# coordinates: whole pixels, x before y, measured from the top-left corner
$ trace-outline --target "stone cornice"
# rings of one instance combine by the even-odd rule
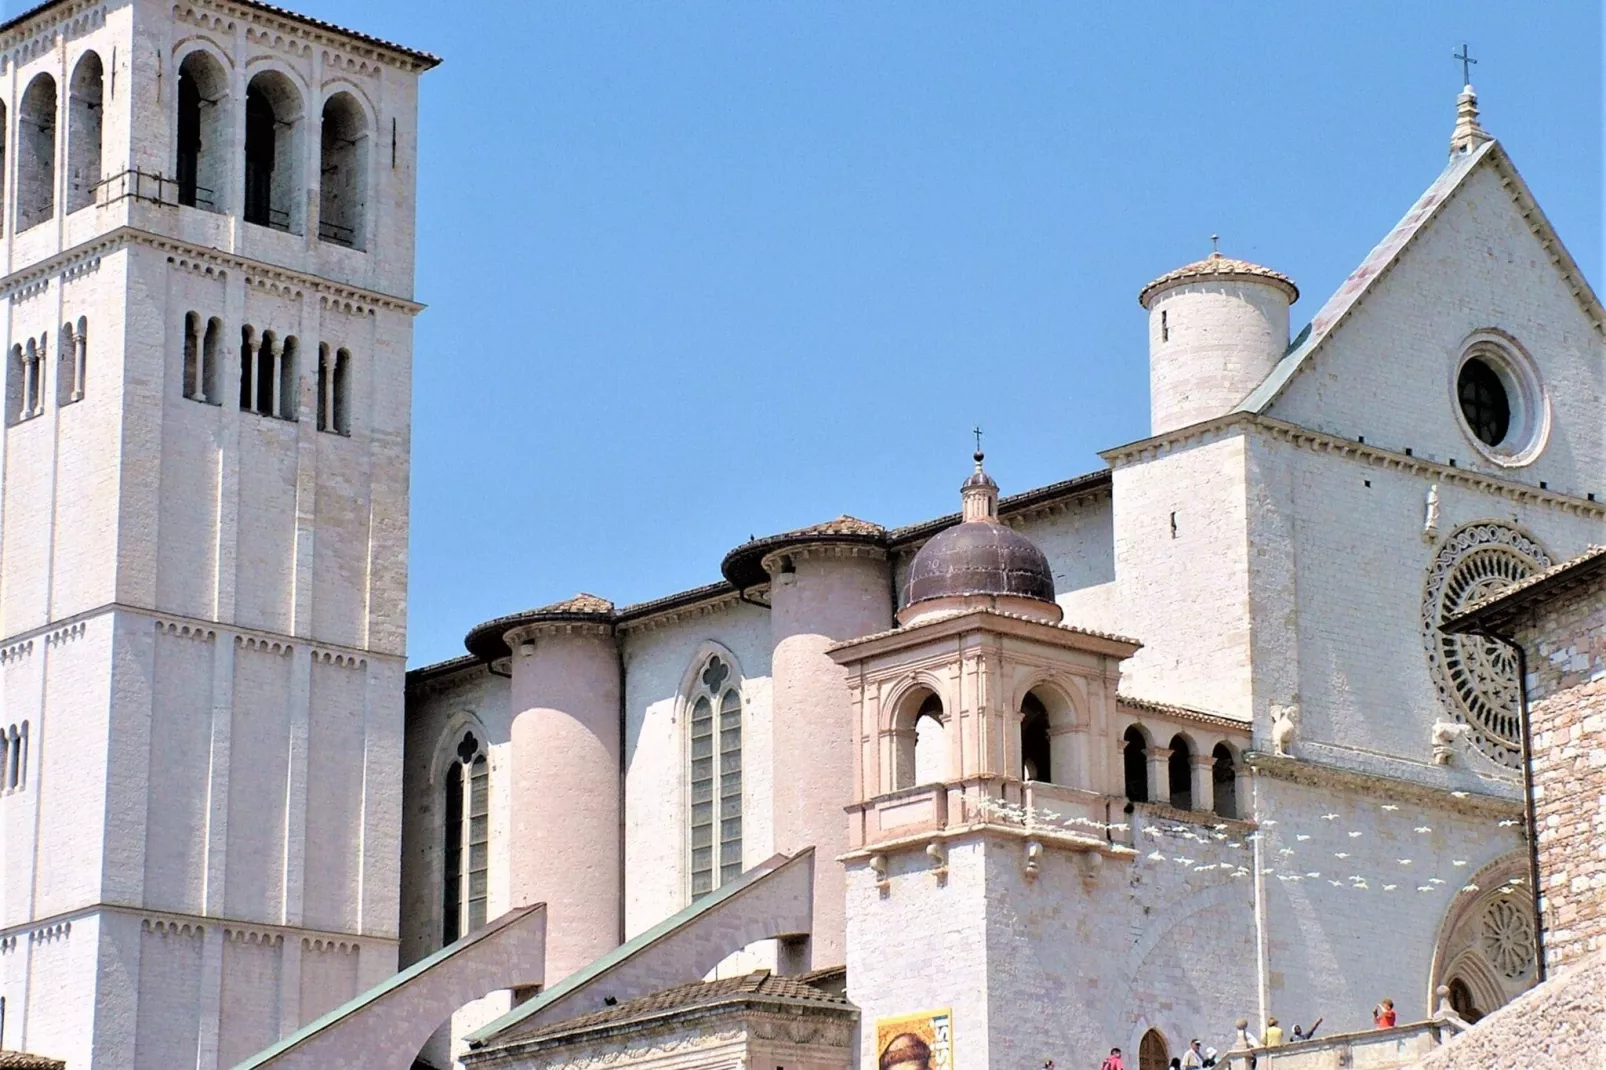
[[[0,929],[0,938],[63,925],[88,917],[108,913],[137,918],[144,922],[176,927],[187,926],[200,929],[219,928],[236,940],[253,936],[259,942],[264,938],[298,938],[327,944],[395,946],[399,939],[396,934],[343,932],[292,926],[227,917],[190,915],[156,909],[149,909],[127,904],[102,902],[90,904]]]
[[[364,312],[376,308],[416,315],[427,306],[405,298],[338,283],[318,276],[261,262],[213,248],[196,245],[131,226],[125,225],[0,278],[0,296],[8,297],[53,276],[68,272],[83,262],[131,245],[143,245],[187,261],[186,269],[205,271],[204,265],[209,264],[246,273],[248,286],[290,285],[317,294],[324,306],[350,312]]]
[[[633,605],[619,611],[617,628],[622,635],[636,631],[649,631],[683,622],[713,615],[734,608],[742,601],[742,593],[751,599],[760,597],[769,587],[750,588],[740,593],[724,584],[719,589],[703,598],[676,603],[672,601],[662,609],[641,612]]]
[[[1136,860],[1137,852],[1131,847],[1089,835],[1044,827],[1031,827],[1009,824],[994,820],[978,820],[963,824],[928,830],[866,844],[837,856],[839,862],[863,861],[877,855],[915,849],[922,849],[931,844],[991,836],[1014,841],[1032,841],[1076,852],[1095,852],[1122,861]],[[873,799],[870,803],[854,804],[848,810],[871,808],[876,803]]]
[[[15,634],[0,640],[0,650],[43,636],[50,637],[93,619],[115,613],[145,618],[162,630],[199,639],[215,639],[218,634],[230,636],[237,640],[269,647],[275,644],[296,651],[305,651],[323,661],[333,662],[338,656],[347,664],[368,660],[403,662],[406,655],[329,643],[312,637],[288,635],[221,622],[204,620],[183,615],[112,602],[103,604]]]
[[[509,629],[504,633],[503,640],[510,650],[515,650],[520,643],[538,638],[571,637],[611,639],[614,633],[614,627],[610,619],[603,618],[594,620],[572,619],[538,620]]]
[[[1276,439],[1313,452],[1332,453],[1386,469],[1422,476],[1438,483],[1456,485],[1494,493],[1518,503],[1538,503],[1578,515],[1606,519],[1606,503],[1591,500],[1400,452],[1252,413],[1237,412],[1105,451],[1100,454],[1113,468],[1153,459],[1192,445],[1224,439],[1243,428],[1255,428]]]
[[[967,610],[835,644],[827,648],[827,653],[840,664],[856,663],[934,641],[977,632],[1005,635],[1037,641],[1051,646],[1074,649],[1101,656],[1126,658],[1141,648],[1141,643],[1130,638],[1036,620],[987,608]]]
[[[761,557],[761,567],[771,576],[772,582],[785,559],[797,561],[813,558],[835,558],[842,559],[861,558],[880,561],[888,557],[885,547],[869,543],[868,542],[811,542],[775,550]]]
[[[1257,752],[1246,752],[1242,759],[1248,767],[1263,775],[1308,787],[1351,791],[1374,798],[1383,797],[1476,817],[1520,818],[1525,810],[1520,799],[1447,789],[1380,774],[1348,769],[1329,764]]]

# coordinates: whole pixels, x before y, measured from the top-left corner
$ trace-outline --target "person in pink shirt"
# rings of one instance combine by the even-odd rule
[[[1112,1048],[1109,1056],[1102,1062],[1100,1070],[1125,1070],[1121,1049],[1117,1048]]]
[[[1386,997],[1374,1010],[1374,1021],[1376,1028],[1383,1029],[1396,1027],[1397,1017],[1392,999]]]

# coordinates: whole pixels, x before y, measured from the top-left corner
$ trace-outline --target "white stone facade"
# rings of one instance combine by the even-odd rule
[[[843,851],[826,825],[847,805],[844,921],[816,908],[813,955],[844,948],[863,1067],[876,1066],[876,1020],[937,1007],[952,1009],[956,1065],[1087,1065],[1119,1045],[1133,1063],[1152,1029],[1176,1055],[1195,1034],[1225,1050],[1237,1017],[1363,1029],[1378,998],[1392,996],[1403,1020],[1429,1015],[1436,986],[1461,980],[1494,1005],[1533,982],[1525,960],[1521,780],[1507,750],[1471,740],[1504,724],[1446,663],[1438,621],[1469,588],[1517,579],[1520,569],[1573,556],[1606,533],[1600,412],[1606,393],[1603,313],[1498,144],[1480,136],[1465,142],[1423,199],[1289,347],[1285,303],[1293,284],[1265,268],[1212,258],[1160,280],[1149,307],[1156,435],[1105,453],[1109,470],[1003,500],[1003,519],[1047,554],[1065,624],[1142,644],[1104,679],[1121,697],[1095,702],[1090,684],[1064,691],[1066,713],[1048,712],[1055,784],[1022,783],[1006,717],[1001,767],[984,771],[951,748],[994,745],[990,729],[951,740],[931,785],[865,777],[867,754],[891,763],[909,727],[844,722],[845,703],[900,701],[841,681],[786,647],[794,634],[850,640],[892,628],[916,550],[954,518],[890,532],[847,518],[736,548],[723,562],[728,583],[608,613],[619,655],[590,686],[599,694],[622,685],[622,820],[617,847],[590,842],[543,864],[578,876],[599,850],[619,851],[626,939],[684,907],[692,893],[690,697],[697,674],[715,653],[741,675],[744,863],[795,848],[794,815],[812,809],[825,856]],[[496,750],[515,738],[495,657],[419,671],[408,741],[433,754],[455,718],[478,717]],[[1466,361],[1489,350],[1504,354],[1510,432],[1494,446],[1480,440],[1458,392]],[[441,865],[410,757],[406,876],[409,902],[426,900]],[[948,652],[900,653],[931,693],[971,675],[963,640]],[[1040,823],[1050,805],[1063,815],[1109,814],[1098,848]],[[565,756],[513,746],[506,760],[541,783]],[[1126,803],[1127,728],[1141,737],[1137,777],[1152,802]],[[789,947],[756,947],[729,965],[810,965]],[[1213,774],[1217,746],[1232,758],[1233,816],[1209,813],[1224,788]],[[836,785],[840,748],[853,742],[860,757],[848,799]],[[484,625],[473,636],[550,620],[560,605]],[[420,955],[438,921],[407,912],[403,926]],[[1174,757],[1191,779],[1188,811],[1170,806]],[[989,792],[1004,810],[961,818]],[[493,888],[519,865],[493,854]],[[603,901],[593,926],[621,907]]]
[[[228,1066],[390,974],[397,964],[411,343],[416,80],[432,59],[250,3],[60,2],[32,11],[0,28],[0,103],[5,104],[4,343],[7,401],[0,522],[0,719],[28,724],[26,775],[0,806],[0,993],[7,1001],[3,1046],[53,1052],[74,1067]],[[247,110],[265,84],[276,90],[278,156],[265,189],[297,206],[289,218],[247,223]],[[324,113],[346,116],[356,155],[332,170],[319,142]],[[210,75],[198,150],[183,104],[199,70]],[[55,139],[19,148],[40,115]],[[57,107],[27,111],[54,81]],[[268,370],[243,383],[242,362],[254,357]],[[247,412],[245,386],[261,386],[264,401]],[[321,187],[345,175],[344,198]]]

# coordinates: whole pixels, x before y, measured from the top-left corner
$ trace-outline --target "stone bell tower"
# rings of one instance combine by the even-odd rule
[[[64,1058],[72,1067],[229,1067],[396,969],[409,445],[417,79],[434,57],[250,1],[57,0],[0,25],[0,115],[5,116],[0,263],[6,409],[0,454],[0,707],[25,741],[0,798],[0,990],[6,1009],[0,1045]]]
[[[952,1012],[955,1065],[1001,1065],[1019,1061],[1007,1045],[1032,1039],[1031,999],[1012,999],[997,978],[1026,975],[1010,942],[991,930],[1002,907],[1048,897],[1063,924],[1074,924],[1078,903],[1060,904],[1061,890],[1095,881],[1103,865],[1132,859],[1130,831],[1121,810],[1114,744],[1119,666],[1138,643],[1064,626],[1046,557],[1028,538],[997,520],[997,486],[983,470],[978,452],[975,471],[962,486],[963,521],[932,538],[912,560],[899,629],[836,645],[831,654],[846,669],[857,742],[847,861],[849,997],[862,1008],[864,1066],[876,1065],[876,1020],[923,1007]]]

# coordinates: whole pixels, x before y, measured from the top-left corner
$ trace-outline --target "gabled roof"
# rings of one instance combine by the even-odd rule
[[[698,981],[673,987],[577,1017],[547,1024],[519,1039],[534,1040],[597,1028],[659,1018],[679,1012],[721,1005],[749,1003],[769,1003],[795,1006],[813,1004],[850,1010],[854,1007],[848,1001],[796,978],[775,976],[768,969],[758,969],[744,975],[708,981]]]
[[[1606,335],[1606,311],[1534,199],[1533,195],[1498,141],[1490,139],[1470,152],[1453,155],[1448,165],[1397,224],[1370,253],[1320,309],[1265,380],[1238,405],[1235,411],[1264,414],[1297,374],[1309,364],[1320,347],[1402,255],[1403,251],[1421,234],[1472,173],[1485,164],[1495,168],[1507,190],[1597,330]]]
[[[1606,545],[1591,547],[1581,554],[1495,592],[1440,625],[1443,631],[1454,633],[1505,633],[1511,623],[1525,611],[1562,596],[1575,589],[1599,583],[1606,572]]]

